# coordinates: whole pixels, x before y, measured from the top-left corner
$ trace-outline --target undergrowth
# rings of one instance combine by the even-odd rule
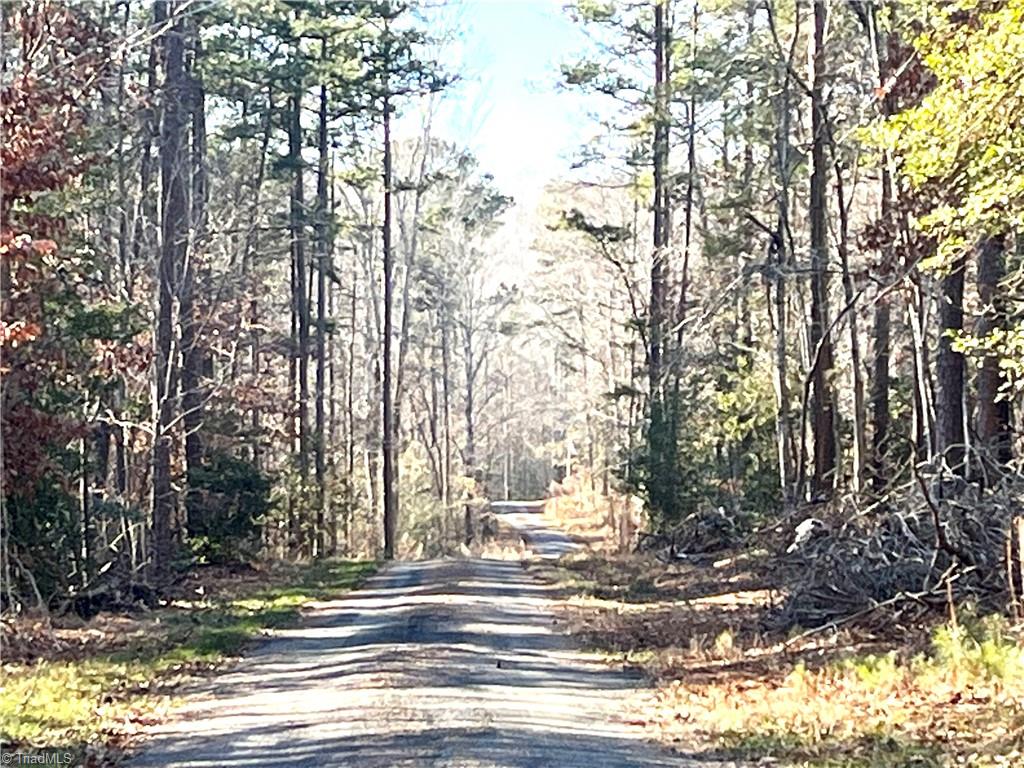
[[[1010,628],[1002,617],[992,616],[981,619],[970,617],[935,629],[928,651],[907,657],[899,650],[840,659],[815,669],[801,662],[780,676],[746,680],[727,680],[701,685],[688,685],[685,678],[668,684],[661,694],[666,717],[682,716],[695,731],[712,740],[733,757],[748,759],[772,757],[782,765],[804,768],[938,768],[942,766],[1018,766],[1024,763],[1024,652],[1018,632]]]
[[[285,567],[268,576],[268,583],[223,594],[195,595],[195,599],[177,600],[145,617],[144,631],[124,647],[109,653],[91,654],[72,659],[40,659],[30,664],[4,664],[0,672],[0,737],[6,749],[72,748],[80,757],[88,751],[100,751],[132,733],[135,728],[162,714],[176,685],[189,676],[240,654],[247,644],[267,630],[296,623],[303,603],[334,598],[374,571],[374,563],[362,561],[323,561],[304,566]]]
[[[944,622],[937,615],[906,628],[888,626],[876,616],[862,627],[851,624],[836,632],[792,633],[768,629],[762,620],[777,598],[768,561],[742,553],[686,563],[665,564],[636,556],[581,555],[562,559],[551,577],[574,596],[565,603],[570,630],[612,660],[641,667],[656,681],[656,707],[636,714],[667,742],[745,764],[800,768],[1021,768],[1024,758],[1024,628],[1010,626],[1002,616],[977,616],[962,606],[955,621]]]

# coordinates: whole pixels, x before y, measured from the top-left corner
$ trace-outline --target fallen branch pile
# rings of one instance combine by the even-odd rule
[[[1012,604],[1020,594],[1020,548],[1012,531],[1015,517],[1024,507],[1024,482],[1014,477],[993,488],[961,483],[954,493],[919,475],[913,481],[867,509],[860,509],[849,497],[815,521],[815,534],[793,543],[779,555],[780,570],[787,597],[766,619],[772,628],[815,627],[838,624],[884,608],[903,617],[941,607],[950,601],[968,600],[994,608],[1005,608],[1008,596]]]

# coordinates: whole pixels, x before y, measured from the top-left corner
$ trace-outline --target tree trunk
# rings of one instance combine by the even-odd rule
[[[683,249],[680,269],[678,302],[674,319],[676,327],[675,342],[675,356],[672,367],[672,436],[678,435],[682,405],[680,395],[681,375],[681,359],[684,335],[684,324],[687,313],[693,231],[693,217],[695,198],[696,164],[696,121],[697,89],[695,84],[691,82],[687,108],[687,177],[684,204]],[[699,4],[695,2],[692,6],[689,68],[692,74],[697,71]],[[665,195],[666,212],[664,217],[669,220],[671,213],[670,195],[666,190]],[[669,69],[670,57],[666,52],[666,70]],[[665,236],[666,245],[670,235],[666,231]],[[671,76],[666,71],[666,78]]]
[[[696,175],[696,123],[697,89],[695,83],[691,83],[688,104],[687,147],[687,177],[684,210],[684,228],[683,257],[681,266],[678,307],[675,321],[678,327],[676,338],[677,347],[681,348],[684,334],[683,323],[686,318],[689,284],[689,272],[693,235],[693,216]],[[691,24],[690,59],[689,64],[691,73],[695,73],[697,68],[699,3],[695,2],[692,9]],[[675,376],[677,394],[679,374],[678,369]],[[672,203],[665,201],[670,213]],[[665,237],[667,245],[668,232]],[[675,408],[680,404],[674,403]]]
[[[908,297],[906,310],[911,332],[912,355],[914,360],[914,443],[917,460],[931,462],[934,458],[936,447],[936,426],[935,421],[936,397],[932,382],[931,362],[928,351],[926,332],[931,301],[929,286],[922,274],[918,272],[912,274],[913,290]]]
[[[118,254],[124,298],[129,302],[134,302],[134,272],[136,265],[129,262],[129,250],[130,244],[129,235],[131,208],[127,184],[127,160],[125,148],[128,133],[125,120],[124,109],[126,94],[126,62],[123,58],[118,72],[117,107],[117,129],[118,133],[116,165],[119,210],[118,214]],[[125,3],[124,11],[122,35],[127,38],[131,15],[131,4]],[[148,160],[148,145],[144,150]]]
[[[195,52],[189,73],[190,85],[192,136],[191,154],[192,194],[191,200],[192,237],[184,257],[179,286],[179,320],[182,364],[181,385],[185,451],[185,469],[186,477],[185,500],[187,528],[190,535],[198,535],[204,531],[203,521],[198,520],[200,501],[194,489],[196,473],[202,466],[203,449],[200,431],[203,420],[203,396],[200,386],[203,363],[203,353],[197,338],[197,321],[194,297],[198,255],[205,232],[207,185],[205,162],[206,146],[205,115],[205,95],[203,85],[196,71],[200,50],[198,30],[193,20],[191,27]]]
[[[139,197],[135,216],[132,239],[132,264],[140,264],[144,262],[143,252],[146,246],[155,245],[152,229],[146,225],[155,221],[157,212],[156,202],[160,199],[158,195],[152,193],[153,177],[153,164],[152,147],[153,141],[160,130],[161,118],[159,110],[154,104],[155,100],[143,109],[140,118],[140,140]],[[158,76],[159,47],[166,44],[155,39],[150,46],[147,65],[147,93],[156,95],[159,91]],[[163,20],[166,9],[164,5],[171,0],[154,0],[154,18]],[[129,286],[129,296],[133,293],[133,286]]]
[[[393,261],[391,237],[392,191],[392,152],[390,130],[390,96],[385,92],[383,103],[384,149],[383,165],[384,215],[382,244],[383,250],[383,375],[382,382],[383,424],[383,497],[384,559],[394,559],[397,512],[395,508],[394,479],[394,429],[393,418],[391,349],[392,345]]]
[[[789,230],[789,183],[790,179],[789,140],[791,116],[790,95],[791,77],[789,64],[783,61],[779,67],[781,83],[777,104],[774,156],[778,183],[776,194],[778,211],[775,230],[772,234],[768,259],[773,263],[772,297],[771,308],[774,324],[773,374],[776,403],[776,448],[782,501],[786,505],[794,501],[796,485],[794,481],[794,451],[791,419],[788,362],[788,325],[787,274],[790,266],[787,246]]]
[[[860,338],[856,309],[851,309],[848,314],[849,327],[850,361],[853,394],[853,464],[852,481],[854,493],[859,494],[864,490],[868,453],[866,431],[867,422]],[[840,220],[838,247],[843,279],[844,297],[847,304],[852,305],[856,300],[857,296],[849,262],[849,225],[846,199],[841,166],[837,159],[835,166],[836,180],[836,202]]]
[[[376,261],[376,249],[380,241],[377,236],[369,236],[362,243],[362,260],[365,290],[365,310],[363,318],[367,358],[365,385],[365,400],[369,417],[365,420],[365,476],[369,518],[376,531],[383,531],[379,524],[382,519],[380,497],[381,483],[379,479],[380,473],[381,431],[382,423],[381,350],[382,346],[381,319],[380,275]],[[361,216],[368,222],[373,221],[374,214],[368,195],[360,194]],[[380,539],[374,542],[374,552],[378,551]]]
[[[874,346],[873,369],[870,398],[873,429],[872,434],[872,462],[871,466],[872,486],[875,493],[882,493],[889,482],[887,458],[889,447],[890,415],[889,397],[890,383],[889,367],[890,363],[891,307],[888,297],[882,297],[875,303],[873,331]]]
[[[246,234],[243,258],[243,275],[255,271],[257,247],[259,239],[258,215],[260,208],[260,200],[266,173],[268,149],[273,129],[274,100],[272,87],[268,86],[265,118],[257,168],[249,210],[250,214],[249,229]],[[250,374],[254,385],[258,386],[261,375],[261,362],[260,305],[257,294],[253,292],[249,304],[250,340]],[[250,420],[251,435],[250,448],[253,465],[258,469],[262,467],[262,455],[260,443],[262,430],[262,409],[256,402],[251,409]]]
[[[351,288],[352,293],[349,304],[349,337],[346,353],[346,380],[345,384],[346,406],[346,466],[348,482],[346,503],[344,513],[344,527],[343,536],[346,547],[346,554],[352,553],[351,528],[355,499],[355,432],[356,428],[355,413],[355,384],[354,380],[355,366],[356,332],[358,294],[358,278],[354,273]]]
[[[309,473],[309,421],[308,417],[309,309],[307,301],[305,242],[305,215],[301,123],[301,92],[296,92],[291,99],[289,134],[289,155],[293,168],[293,180],[290,207],[290,220],[293,276],[293,309],[295,320],[296,344],[293,354],[296,360],[297,396],[297,444],[299,476],[299,513],[304,515]],[[306,549],[305,531],[296,514],[292,515],[289,546],[294,552]]]
[[[889,482],[888,463],[890,423],[890,370],[891,306],[888,296],[882,296],[875,302],[873,327],[874,353],[870,397],[872,420],[872,444],[871,467],[872,487],[876,494],[882,493]],[[891,70],[887,37],[881,33],[878,23],[878,9],[872,1],[865,9],[865,17],[875,57],[878,87],[886,89],[882,102],[882,115],[884,119],[894,114],[896,107],[894,98],[887,85]],[[892,159],[889,153],[885,152],[882,159],[880,185],[881,189],[880,218],[884,231],[895,239],[892,174],[890,166]],[[881,258],[881,270],[884,275],[890,273],[893,267],[893,241],[883,243]]]
[[[79,583],[83,588],[88,586],[95,572],[95,565],[93,549],[93,543],[95,525],[93,511],[94,502],[89,489],[94,480],[90,471],[90,441],[84,434],[79,441],[79,480],[80,526],[81,546],[79,568]]]
[[[471,323],[466,323],[463,332],[464,360],[466,376],[466,387],[464,403],[464,414],[466,435],[463,459],[466,475],[475,481],[476,475],[476,435],[475,412],[475,380],[476,362],[474,358],[474,349],[472,337],[473,331]],[[467,546],[472,543],[474,538],[472,506],[468,500],[464,507],[464,542]]]
[[[184,33],[182,20],[179,16],[166,30],[163,37],[165,71],[160,152],[161,192],[163,201],[162,237],[157,276],[158,293],[155,338],[155,375],[152,516],[152,566],[155,579],[166,578],[171,558],[172,526],[176,506],[171,474],[173,439],[171,431],[175,408],[176,368],[172,353],[174,295],[177,275],[187,247],[187,195],[185,181],[186,167],[182,155],[185,131],[185,110],[183,105],[186,87],[184,60]],[[154,14],[157,27],[174,16],[178,6],[174,0],[158,0]]]
[[[1003,471],[1011,458],[1010,400],[999,396],[1002,380],[999,354],[994,352],[983,355],[977,379],[977,403],[976,430],[979,456],[986,475],[997,475]],[[982,240],[978,247],[977,287],[982,310],[976,326],[975,334],[983,339],[998,329],[1005,328],[1006,312],[1001,283],[1005,275],[1005,236],[994,236]]]
[[[502,433],[503,451],[502,474],[503,499],[508,502],[511,498],[511,454],[510,423],[512,419],[512,406],[510,400],[510,376],[506,374],[503,377],[502,400]],[[591,471],[593,471],[593,456],[591,452]],[[588,419],[588,433],[589,431],[589,417]]]
[[[326,512],[328,501],[326,482],[325,399],[327,313],[327,279],[329,243],[328,206],[328,189],[327,182],[329,160],[327,126],[328,102],[327,85],[321,83],[318,120],[318,147],[319,155],[317,185],[316,240],[317,248],[317,320],[315,390],[315,480],[316,518],[314,556],[321,557],[326,553]],[[321,43],[321,61],[325,62],[327,58],[326,38]]]
[[[649,368],[650,396],[652,404],[660,401],[663,384],[663,356],[666,292],[666,267],[665,263],[667,243],[666,190],[670,118],[665,60],[667,53],[666,37],[668,24],[666,20],[668,0],[655,0],[655,91],[653,157],[654,194],[653,207],[653,252],[651,270],[649,321]]]
[[[451,479],[452,454],[451,447],[452,442],[451,403],[451,391],[450,316],[446,302],[448,297],[442,297],[441,333],[442,355],[442,431],[443,435],[442,462],[442,498],[444,506],[444,513],[446,517],[450,514],[452,506]]]
[[[327,403],[327,445],[338,446],[339,428],[337,415],[338,399],[337,377],[338,353],[338,329],[336,323],[326,344],[327,370],[327,391],[325,396]],[[337,187],[332,178],[330,182],[330,195],[329,226],[331,227],[327,254],[330,270],[337,275],[335,255],[336,234],[333,228],[337,217]],[[335,558],[338,554],[339,532],[339,502],[333,495],[328,497],[329,529],[328,555]],[[342,515],[347,504],[346,494],[351,476],[351,471],[342,479],[338,477],[338,467],[337,449],[333,448],[327,463],[327,472],[335,488],[342,491]],[[335,318],[338,314],[338,281],[327,282],[327,318]],[[330,169],[337,167],[333,152],[330,157]],[[350,465],[347,451],[344,455],[346,468]],[[344,442],[346,449],[350,446],[347,438]],[[353,278],[351,290],[355,293]]]
[[[946,467],[953,475],[963,475],[965,458],[964,403],[964,359],[962,353],[953,349],[953,337],[963,330],[964,259],[960,258],[954,263],[949,273],[942,279],[939,301],[939,336],[936,360],[936,448]]]
[[[655,0],[655,89],[653,151],[653,246],[649,311],[649,390],[647,440],[647,468],[648,501],[661,524],[676,517],[677,496],[675,492],[677,469],[675,458],[676,444],[674,415],[665,386],[666,371],[665,367],[667,336],[666,292],[671,200],[668,188],[669,143],[671,122],[670,103],[670,87],[671,13],[670,0]]]
[[[827,12],[824,0],[814,0],[814,28],[813,79],[811,88],[812,132],[812,171],[809,202],[810,234],[811,304],[809,334],[809,348],[814,367],[812,373],[812,417],[814,452],[814,468],[811,486],[812,496],[828,497],[835,482],[836,455],[834,403],[830,379],[833,366],[832,342],[826,333],[829,323],[829,294],[826,192],[827,188],[826,143],[828,139],[824,100],[825,67],[824,40]],[[820,356],[815,354],[820,345]]]

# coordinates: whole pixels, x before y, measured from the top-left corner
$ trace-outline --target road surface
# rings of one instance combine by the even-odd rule
[[[307,766],[489,768],[646,768],[696,765],[646,742],[642,726],[630,720],[628,702],[643,695],[638,678],[585,658],[561,632],[552,614],[553,589],[532,579],[517,561],[467,559],[394,563],[343,599],[316,605],[299,628],[280,631],[190,700],[178,717],[155,730],[146,749],[128,764],[133,768]],[[528,512],[508,508],[495,510],[533,538],[531,546],[544,557],[576,546],[563,535],[545,528]]]
[[[572,540],[563,532],[546,525],[540,514],[543,508],[543,502],[532,502],[510,501],[508,502],[492,502],[491,509],[505,525],[516,530],[523,538],[531,555],[544,559],[556,559],[573,551],[580,549],[582,545]]]

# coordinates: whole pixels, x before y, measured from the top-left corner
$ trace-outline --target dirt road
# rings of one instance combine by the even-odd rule
[[[400,766],[523,768],[612,768],[696,765],[649,744],[641,727],[631,723],[627,705],[640,680],[585,658],[561,632],[551,611],[552,588],[535,582],[516,561],[468,559],[394,563],[344,599],[317,605],[300,627],[278,632],[186,706],[179,718],[157,730],[145,751],[129,763],[133,768],[183,766],[230,768],[295,765],[388,768]],[[566,537],[513,510],[503,509],[543,538],[534,545],[544,555],[573,545]]]

